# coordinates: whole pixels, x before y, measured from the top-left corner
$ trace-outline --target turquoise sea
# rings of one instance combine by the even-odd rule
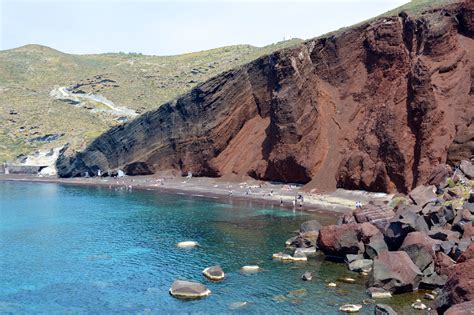
[[[305,313],[316,314],[340,314],[338,307],[344,303],[359,303],[368,298],[365,293],[365,278],[347,270],[345,265],[326,261],[322,254],[305,263],[284,263],[271,260],[272,253],[284,250],[284,242],[304,221],[316,218],[325,224],[335,223],[335,217],[328,215],[312,215],[249,202],[224,202],[211,199],[149,191],[117,191],[105,188],[66,186],[57,184],[0,182],[0,314],[179,314],[183,313],[210,314],[234,313],[263,314]],[[168,291],[174,279],[192,279],[203,283],[213,292],[208,298],[192,301],[181,301],[170,296]],[[226,273],[226,279],[218,283],[209,282],[200,274],[204,267],[220,264]],[[336,289],[327,288],[326,284],[342,276],[350,276],[358,279],[356,284],[339,283]],[[241,273],[240,266],[256,263],[264,269],[256,274]],[[186,240],[198,241],[201,247],[193,249],[179,249],[174,244]],[[413,294],[389,300],[398,307],[413,301]],[[313,282],[303,282],[299,277],[307,270],[314,272]],[[364,305],[361,314],[373,314],[373,304]],[[244,307],[238,308],[236,302],[247,302]],[[408,315],[414,311],[405,308]]]

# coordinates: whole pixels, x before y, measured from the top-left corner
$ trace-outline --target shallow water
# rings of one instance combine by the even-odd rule
[[[338,307],[344,303],[359,303],[368,298],[365,294],[364,278],[348,271],[344,265],[326,261],[323,256],[318,256],[305,263],[281,263],[271,259],[272,253],[284,250],[284,242],[303,221],[315,218],[326,224],[334,223],[335,218],[329,215],[295,212],[249,202],[229,204],[209,199],[146,191],[117,191],[101,188],[76,187],[53,184],[0,182],[0,313],[88,314],[157,313],[288,313],[339,314]],[[170,296],[168,291],[174,279],[192,279],[206,284],[213,294],[207,298],[195,301],[180,301]],[[202,269],[215,264],[220,264],[226,273],[226,279],[218,283],[209,282],[201,274]],[[415,299],[415,295],[404,295],[388,301],[403,313],[414,314],[406,305]],[[325,285],[341,276],[350,276],[358,279],[356,284],[338,283],[338,288],[328,289]],[[241,273],[240,266],[257,263],[264,270],[255,274]],[[186,240],[198,241],[201,246],[195,249],[179,249],[174,244]],[[305,270],[314,271],[313,282],[302,282],[299,277]],[[373,314],[373,305],[365,305],[360,314]],[[236,302],[248,302],[245,307],[234,309]]]

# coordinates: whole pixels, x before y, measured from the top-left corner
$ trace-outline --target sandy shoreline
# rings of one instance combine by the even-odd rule
[[[283,208],[300,210],[312,212],[319,211],[335,213],[344,213],[354,208],[356,200],[365,204],[372,200],[378,203],[391,199],[391,195],[376,193],[371,193],[360,191],[350,191],[339,189],[330,193],[320,194],[304,192],[300,186],[263,182],[254,180],[239,183],[222,181],[214,178],[195,177],[190,179],[183,177],[166,176],[162,177],[152,176],[139,176],[115,178],[106,177],[102,178],[69,178],[43,177],[32,175],[0,175],[0,181],[12,181],[54,183],[73,185],[98,186],[112,189],[143,190],[152,190],[201,197],[208,197],[226,202],[237,200],[250,200]],[[305,198],[301,207],[298,201],[294,208],[294,198],[300,194]]]

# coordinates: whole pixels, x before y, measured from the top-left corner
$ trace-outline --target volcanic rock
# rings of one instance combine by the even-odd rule
[[[374,259],[373,272],[373,278],[374,286],[381,288],[392,293],[398,293],[409,292],[417,290],[422,277],[422,273],[416,265],[411,260],[407,253],[401,251],[391,252],[387,251],[382,253]]]
[[[418,186],[409,193],[410,198],[414,201],[415,204],[422,207],[436,199],[436,193],[435,195],[436,188],[433,186]]]
[[[171,295],[178,298],[187,299],[195,299],[208,296],[212,292],[201,284],[196,282],[190,281],[176,280],[172,285],[169,291]]]
[[[474,259],[469,259],[452,267],[447,281],[436,301],[436,305],[438,312],[442,313],[452,305],[474,300],[474,271]]]
[[[376,304],[374,312],[374,315],[397,315],[397,314],[389,305],[383,304]]]
[[[435,247],[436,241],[429,237],[425,234],[420,232],[412,232],[408,234],[400,248],[400,250],[406,252],[416,266],[423,272],[430,264],[432,264],[435,258]]]
[[[144,162],[135,162],[128,164],[124,167],[124,171],[126,175],[149,175],[154,173],[154,170],[153,166]]]
[[[95,169],[108,170],[125,169],[129,164],[140,161],[152,166],[155,171],[176,170],[182,174],[192,171],[195,176],[209,176],[252,177],[256,179],[307,184],[307,188],[330,189],[340,188],[390,192],[407,192],[414,187],[427,183],[433,169],[463,152],[467,142],[458,137],[468,131],[473,115],[473,77],[472,66],[474,58],[472,24],[474,5],[471,1],[466,0],[423,11],[416,15],[410,13],[380,17],[352,28],[311,40],[257,59],[248,64],[226,72],[198,85],[186,94],[132,120],[111,129],[93,141],[84,151],[61,157],[57,161],[58,174],[62,177],[80,176]],[[462,149],[450,147],[454,140]]]
[[[444,315],[473,315],[474,313],[474,300],[472,301],[465,302],[458,304],[454,305],[447,309]]]
[[[225,274],[221,267],[219,266],[214,266],[206,268],[202,271],[202,272],[204,276],[211,280],[217,281],[222,280],[224,279],[225,275]]]
[[[365,243],[365,253],[370,259],[374,259],[375,257],[379,255],[383,252],[388,250],[387,244],[385,243],[383,235],[374,235],[366,245]]]
[[[461,170],[469,179],[473,179],[474,177],[474,166],[471,162],[464,160],[462,162],[461,160],[460,167]]]

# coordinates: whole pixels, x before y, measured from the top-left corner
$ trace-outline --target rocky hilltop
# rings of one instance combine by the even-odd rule
[[[332,189],[338,187],[376,191],[408,191],[417,185],[426,183],[437,166],[473,153],[474,75],[474,2],[465,0],[417,13],[403,11],[397,15],[382,17],[337,33],[307,41],[295,47],[278,51],[215,77],[196,87],[190,92],[128,123],[111,129],[95,140],[85,151],[60,158],[57,163],[59,175],[65,177],[111,173],[120,169],[131,175],[174,169],[184,173],[191,171],[197,176],[250,177],[265,180],[307,184],[307,188]]]

